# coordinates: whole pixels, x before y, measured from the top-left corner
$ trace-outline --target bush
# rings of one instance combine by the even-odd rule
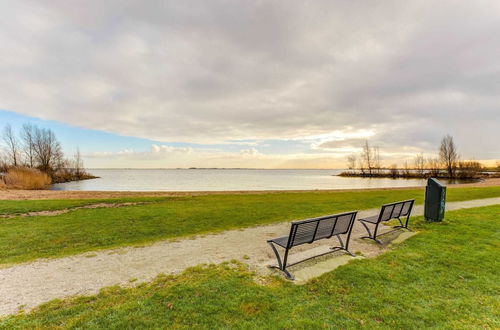
[[[43,189],[50,185],[52,182],[51,178],[47,174],[35,169],[28,168],[22,167],[13,167],[8,169],[7,173],[3,179],[7,188],[16,189],[23,189],[32,190]]]
[[[479,162],[475,161],[460,161],[458,164],[458,171],[457,176],[460,178],[466,178],[464,179],[473,178],[478,178],[481,173],[483,169],[481,164]]]

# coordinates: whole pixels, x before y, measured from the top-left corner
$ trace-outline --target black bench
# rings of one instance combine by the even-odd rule
[[[396,230],[402,228],[408,229],[409,231],[408,224],[409,220],[411,211],[415,200],[413,199],[383,205],[379,214],[372,216],[358,219],[359,222],[364,226],[368,233],[368,236],[364,236],[361,238],[368,238],[373,240],[380,244],[382,243],[377,239],[377,233],[379,226],[382,221],[388,221],[392,219],[396,219],[399,220],[400,225],[393,227]],[[373,234],[370,230],[368,226],[374,226]],[[393,232],[395,230],[392,230],[379,235],[378,236]],[[406,217],[405,223],[402,222],[401,217]]]
[[[341,246],[336,247],[332,247],[328,253],[340,250],[344,250],[351,255],[354,256],[348,249],[350,236],[357,212],[349,212],[345,213],[325,216],[292,222],[290,232],[288,236],[272,239],[267,241],[275,253],[278,263],[278,267],[272,266],[284,272],[289,279],[294,279],[293,275],[288,272],[286,268],[294,264],[287,265],[288,254],[290,249],[295,246],[313,242],[322,239],[327,239],[336,236]],[[283,259],[279,255],[276,245],[285,249]],[[340,235],[346,235],[345,242],[341,239]],[[302,262],[312,258],[308,258],[298,262]]]

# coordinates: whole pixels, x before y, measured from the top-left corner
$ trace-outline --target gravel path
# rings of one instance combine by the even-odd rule
[[[283,235],[289,231],[289,222],[231,231],[176,241],[162,241],[149,246],[137,248],[132,247],[94,252],[59,259],[41,260],[0,269],[0,316],[13,313],[22,308],[29,309],[49,300],[80,294],[94,294],[104,287],[118,284],[123,285],[135,285],[141,282],[151,280],[160,273],[171,274],[178,273],[188,267],[204,263],[217,263],[233,259],[237,259],[248,264],[257,271],[262,272],[266,271],[266,265],[274,263],[274,255],[265,240]],[[357,222],[354,227],[350,249],[354,252],[358,251],[371,258],[387,249],[356,238],[364,234],[362,227]],[[447,210],[500,204],[500,198],[487,199],[448,203]],[[331,241],[324,240],[302,248],[306,250],[321,248],[327,249]],[[367,210],[359,213],[358,217],[376,214],[378,210]],[[416,206],[412,215],[423,215],[423,206]],[[301,258],[308,252],[298,248],[294,250]],[[294,255],[290,261],[294,262]]]

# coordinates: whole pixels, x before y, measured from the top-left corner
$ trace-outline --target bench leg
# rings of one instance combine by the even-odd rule
[[[412,232],[414,230],[412,230],[408,227],[409,217],[408,215],[405,222],[405,223],[404,225],[400,218],[395,218],[399,221],[400,225],[396,226],[392,227],[394,228],[397,228],[406,229]]]
[[[365,221],[359,221],[365,228],[368,233],[368,236],[361,236],[361,238],[367,238],[373,240],[379,244],[382,244],[382,242],[377,239],[377,234],[378,224],[375,226],[375,230],[372,235],[372,233],[368,227],[364,222]]]
[[[405,224],[405,228],[410,231],[412,231],[408,226],[410,215],[409,213],[408,216],[406,218]]]
[[[382,242],[376,238],[376,236],[378,228],[378,224],[376,224],[374,231],[374,233],[372,234],[367,225],[362,221],[359,222],[365,227],[365,228],[368,234],[368,236],[362,236],[361,238],[363,239],[368,238],[366,239],[371,239],[378,243],[378,244],[382,244]]]
[[[283,260],[283,262],[276,248],[272,242],[268,242],[275,254],[278,262],[278,267],[274,266],[271,266],[271,268],[276,268],[284,272],[287,278],[291,280],[295,279],[293,275],[286,270],[286,265],[288,257],[288,252],[290,251],[286,248]]]
[[[331,247],[330,249],[335,251],[336,250],[343,250],[349,254],[350,255],[354,257],[356,256],[348,250],[348,246],[346,245],[344,245],[344,243],[339,235],[336,235],[337,239],[339,240],[340,246],[341,247]]]

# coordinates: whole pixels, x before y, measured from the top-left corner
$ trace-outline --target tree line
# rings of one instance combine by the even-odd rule
[[[483,167],[479,162],[472,160],[461,160],[454,140],[451,135],[445,135],[442,139],[438,151],[438,157],[425,158],[422,153],[416,155],[413,160],[412,164],[405,162],[404,167],[400,168],[395,164],[385,168],[381,167],[379,148],[370,146],[369,142],[365,141],[360,154],[347,155],[347,164],[348,170],[339,175],[346,176],[381,177],[425,178],[429,177],[452,178],[476,178],[483,175]]]
[[[78,147],[72,158],[66,158],[62,150],[62,146],[51,129],[43,128],[27,123],[22,126],[17,134],[9,123],[5,125],[1,133],[2,146],[3,152],[0,159],[0,171],[6,173],[12,168],[22,168],[36,169],[46,174],[51,178],[53,182],[62,182],[85,179],[92,177],[85,171],[82,158]]]

